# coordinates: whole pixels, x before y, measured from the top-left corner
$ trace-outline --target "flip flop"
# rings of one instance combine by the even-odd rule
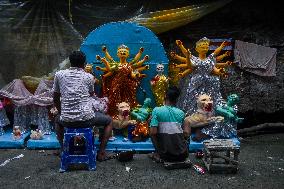
[[[156,153],[150,153],[149,155],[148,153],[148,158],[151,158],[149,159],[154,160],[154,154]]]
[[[156,153],[150,153],[152,154],[148,154],[148,157],[157,163],[163,163],[163,160],[159,157],[157,157]]]

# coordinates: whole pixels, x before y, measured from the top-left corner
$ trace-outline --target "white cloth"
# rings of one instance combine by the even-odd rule
[[[92,74],[86,73],[83,69],[79,68],[72,67],[65,70],[61,70],[56,72],[54,80],[53,91],[61,94],[61,114],[60,119],[65,122],[84,121],[91,119],[95,116],[90,99],[90,93],[94,91],[94,78]]]
[[[236,40],[235,43],[235,47],[234,52],[235,62],[238,63],[239,67],[245,70],[258,75],[263,76],[275,76],[276,74],[276,59],[277,49],[273,48],[266,47],[259,45],[242,41]]]

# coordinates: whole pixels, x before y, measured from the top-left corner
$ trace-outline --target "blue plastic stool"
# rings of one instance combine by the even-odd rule
[[[94,138],[92,130],[92,128],[65,128],[63,146],[63,151],[61,155],[61,166],[59,171],[61,172],[65,172],[70,164],[86,164],[88,165],[88,169],[92,171],[96,170],[96,149],[94,143]],[[76,143],[79,141],[81,144]]]

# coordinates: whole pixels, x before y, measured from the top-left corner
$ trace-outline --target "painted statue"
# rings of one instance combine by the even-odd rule
[[[181,50],[185,57],[182,57],[174,53],[170,53],[173,58],[182,62],[182,64],[176,66],[184,68],[184,72],[180,73],[180,77],[183,77],[189,74],[191,74],[187,88],[184,96],[179,98],[177,105],[182,109],[189,114],[195,113],[196,107],[196,98],[201,94],[207,94],[211,97],[214,102],[214,110],[217,105],[223,104],[223,100],[220,91],[220,83],[219,76],[225,76],[225,73],[222,73],[223,69],[216,67],[216,57],[226,45],[226,42],[223,42],[213,53],[208,56],[206,56],[209,49],[210,40],[205,37],[196,42],[196,50],[199,56],[197,57],[193,56],[188,49],[185,48],[180,40],[175,41]]]
[[[237,135],[237,124],[243,122],[243,118],[238,117],[237,112],[237,104],[239,101],[239,96],[236,94],[232,94],[227,97],[227,103],[221,106],[218,106],[216,110],[216,114],[224,117],[225,119],[222,127],[219,127],[219,128],[218,132],[220,137],[227,138],[236,137]]]
[[[179,68],[177,68],[177,64],[173,62],[170,62],[168,65],[168,73],[169,85],[172,86],[177,86],[178,88],[180,79],[179,74],[181,69]]]
[[[94,75],[94,74],[93,71],[93,66],[91,64],[87,64],[84,69],[85,71],[86,72],[91,74]],[[94,76],[94,81],[97,85],[99,82],[99,80]]]
[[[239,118],[237,115],[237,104],[239,101],[239,96],[236,94],[232,94],[227,97],[227,101],[226,105],[220,106],[217,107],[216,113],[225,117],[225,121],[228,122],[241,123],[243,120],[243,118]]]
[[[13,136],[14,140],[17,140],[21,138],[22,134],[21,129],[20,131],[20,126],[14,126],[13,129]]]
[[[25,132],[28,130],[32,120],[34,116],[33,112],[31,112],[30,107],[31,106],[15,106],[14,113],[14,121],[13,125],[15,126],[19,126],[22,131]]]
[[[32,115],[33,114],[31,123],[38,126],[38,128],[42,133],[42,134],[46,135],[50,135],[52,131],[52,127],[49,121],[49,111],[48,107],[42,106],[33,105],[29,107]]]
[[[184,124],[190,128],[191,132],[195,136],[191,139],[198,141],[209,138],[211,137],[210,133],[204,131],[207,131],[207,128],[210,128],[215,127],[213,128],[219,127],[219,123],[223,121],[225,117],[219,116],[214,116],[213,107],[213,102],[210,96],[206,94],[202,94],[197,97],[197,109],[194,113],[189,116],[188,115],[185,119]]]
[[[166,91],[168,87],[169,80],[168,79],[164,74],[164,65],[160,64],[157,64],[156,68],[157,74],[150,82],[154,97],[155,97],[156,105],[157,106],[162,106],[164,102],[164,98],[166,93]]]
[[[144,101],[144,104],[139,108],[135,108],[131,113],[132,118],[133,118],[138,121],[137,122],[135,129],[132,132],[133,137],[132,141],[139,141],[144,139],[149,136],[149,126],[147,121],[150,115],[152,110],[151,107],[151,100],[150,98],[146,98]]]
[[[139,85],[142,78],[146,77],[146,74],[142,74],[141,72],[149,69],[149,65],[143,66],[143,63],[149,59],[148,54],[141,60],[139,60],[144,50],[142,46],[132,61],[128,62],[126,61],[129,56],[129,48],[124,45],[119,46],[117,51],[117,55],[119,59],[119,62],[115,62],[108,52],[106,46],[102,49],[105,54],[105,58],[101,58],[101,57],[97,55],[97,59],[102,61],[105,66],[104,68],[97,66],[96,69],[105,72],[102,76],[103,84],[103,96],[107,96],[109,100],[109,114],[113,116],[116,112],[116,105],[121,102],[128,102],[131,108],[137,106],[136,95],[137,89]]]
[[[128,134],[127,127],[131,125],[136,125],[136,120],[132,120],[130,116],[130,106],[129,104],[125,102],[120,102],[122,103],[118,103],[117,106],[118,114],[114,116],[113,117],[113,128],[117,129],[122,130],[122,134],[126,137]]]
[[[215,65],[217,69],[220,69],[221,74],[222,72],[221,77],[227,78],[229,75],[227,71],[227,69],[228,67],[233,65],[234,63],[232,61],[220,62],[225,58],[231,56],[231,52],[229,51],[227,51],[221,55],[217,56],[216,59],[217,63]]]
[[[42,134],[41,130],[37,129],[35,130],[31,130],[31,133],[30,138],[33,140],[42,140],[43,138],[43,132]]]
[[[131,113],[132,118],[133,118],[138,121],[147,121],[147,120],[149,117],[152,110],[151,107],[151,100],[150,98],[146,98],[144,101],[144,105],[143,103],[142,107],[133,109],[133,111]]]
[[[180,40],[176,40],[177,45],[181,50],[185,57],[180,56],[175,53],[176,52],[171,52],[171,56],[174,60],[178,60],[182,64],[176,64],[175,67],[180,69],[183,70],[179,73],[179,77],[183,78],[187,75],[192,73],[195,68],[195,66],[192,62],[197,57],[192,56],[190,51],[184,47],[181,41]],[[214,75],[222,77],[226,77],[229,75],[228,74],[225,69],[233,64],[231,61],[223,62],[219,62],[221,61],[225,58],[231,55],[230,51],[226,51],[224,54],[217,56],[220,52],[225,46],[227,42],[223,42],[219,48],[222,47],[221,49],[217,49],[214,51],[215,57],[216,55],[215,62],[213,69],[211,70],[211,74]],[[204,37],[196,43],[196,50],[199,54],[199,58],[202,59],[206,59],[206,55],[207,51],[208,53],[210,40],[205,37]],[[204,43],[199,43],[202,42]]]

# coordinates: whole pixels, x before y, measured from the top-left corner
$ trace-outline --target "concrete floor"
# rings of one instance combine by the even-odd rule
[[[264,188],[268,189],[277,188],[284,188],[284,133],[280,134],[271,134],[249,137],[241,140],[241,149],[239,170],[237,174],[211,174],[199,175],[193,168],[181,170],[166,170],[161,165],[154,162],[148,158],[146,154],[139,154],[135,155],[134,161],[123,164],[115,160],[111,160],[104,162],[97,162],[97,171],[91,172],[83,170],[79,170],[62,173],[58,172],[60,161],[59,157],[53,155],[51,151],[28,150],[26,149],[0,150],[0,164],[10,158],[23,154],[25,156],[11,161],[4,166],[0,167],[0,188],[84,188],[180,188],[200,188],[204,189],[209,188]],[[192,153],[190,157],[194,164],[201,164],[200,160],[195,159]],[[130,171],[126,172],[126,167],[130,167]]]

